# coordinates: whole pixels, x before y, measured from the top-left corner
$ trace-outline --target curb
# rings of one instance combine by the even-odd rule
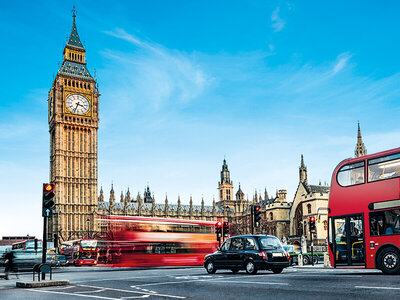
[[[36,281],[28,281],[24,282],[22,281],[16,282],[16,287],[19,288],[37,288],[42,287],[57,286],[61,286],[68,285],[71,283],[67,280],[60,280],[56,281],[50,280],[52,281],[40,281],[42,282]]]

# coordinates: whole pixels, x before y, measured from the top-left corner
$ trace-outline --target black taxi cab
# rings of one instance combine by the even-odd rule
[[[240,270],[244,270],[249,274],[256,274],[258,270],[270,270],[276,273],[281,273],[283,269],[289,266],[289,255],[283,248],[278,238],[274,236],[264,235],[245,235],[241,236],[236,236],[228,238],[216,252],[205,256],[204,265],[207,272],[211,274],[215,273],[218,269],[230,269],[233,273],[237,273]]]

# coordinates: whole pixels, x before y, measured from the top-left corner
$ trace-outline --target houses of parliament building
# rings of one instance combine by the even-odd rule
[[[293,201],[288,203],[285,189],[278,190],[272,198],[266,191],[261,195],[256,191],[251,199],[245,199],[245,194],[242,190],[240,184],[235,192],[226,160],[223,161],[218,184],[219,194],[217,200],[213,199],[212,205],[205,205],[204,199],[197,205],[190,196],[189,204],[182,204],[180,197],[171,201],[166,197],[161,203],[156,201],[147,185],[143,194],[131,195],[129,189],[118,196],[112,185],[106,200],[102,186],[98,195],[97,140],[97,133],[99,126],[99,99],[100,95],[96,81],[87,68],[86,53],[77,30],[76,15],[74,10],[71,33],[63,52],[63,61],[52,83],[48,96],[48,116],[50,139],[50,181],[56,185],[55,207],[53,217],[49,218],[48,239],[52,240],[56,237],[60,241],[82,238],[95,237],[99,232],[98,218],[103,215],[118,215],[152,217],[181,219],[222,220],[231,223],[233,233],[242,234],[250,232],[250,208],[254,203],[262,206],[261,226],[256,229],[256,233],[273,234],[294,244],[299,243],[301,237],[307,234],[307,218],[312,215],[318,217],[316,244],[324,245],[326,238],[327,205],[329,194],[329,185],[312,185],[308,183],[307,172],[303,156],[301,156],[299,171],[299,184]],[[360,128],[358,126],[358,139],[356,150],[358,156],[365,154],[365,148],[361,136]]]

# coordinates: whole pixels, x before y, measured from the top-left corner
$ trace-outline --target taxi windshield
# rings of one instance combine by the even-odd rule
[[[278,238],[274,237],[270,237],[266,236],[268,237],[263,237],[259,239],[260,244],[262,249],[264,250],[273,249],[278,249],[282,248],[282,246]]]

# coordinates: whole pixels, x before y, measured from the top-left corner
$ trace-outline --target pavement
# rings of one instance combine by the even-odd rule
[[[174,268],[130,269],[118,269],[87,267],[70,267],[57,270],[53,273],[55,280],[69,280],[72,285],[61,287],[51,287],[27,289],[15,288],[16,280],[32,280],[32,273],[20,274],[20,279],[0,280],[0,299],[80,299],[84,298],[109,299],[132,299],[136,298],[165,299],[264,299],[268,298],[277,299],[372,299],[381,298],[400,299],[400,288],[398,284],[399,276],[386,276],[377,270],[324,268],[321,263],[315,266],[289,267],[280,274],[274,274],[269,271],[261,271],[256,275],[247,275],[244,271],[234,274],[228,270],[218,270],[216,274],[209,274],[201,267]]]

